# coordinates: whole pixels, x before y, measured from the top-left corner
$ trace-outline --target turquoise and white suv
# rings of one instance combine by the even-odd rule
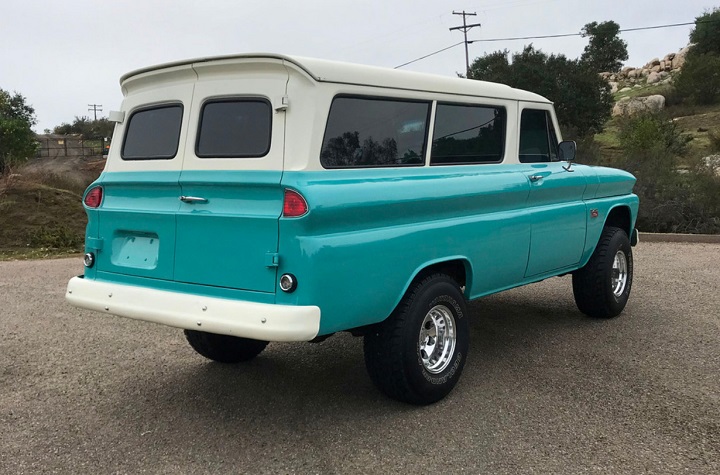
[[[632,193],[635,177],[620,170],[574,164],[575,143],[561,141],[552,103],[539,95],[498,84],[279,55],[250,54],[176,62],[133,72],[122,77],[123,109],[110,115],[117,123],[105,171],[83,196],[88,218],[84,274],[69,281],[66,298],[75,306],[182,328],[194,350],[213,360],[231,364],[256,357],[270,341],[317,341],[342,330],[364,337],[365,361],[372,381],[390,397],[416,404],[429,404],[446,396],[457,382],[467,357],[469,332],[466,301],[558,275],[573,273],[573,290],[579,309],[592,317],[611,318],[622,312],[631,290],[638,197]]]

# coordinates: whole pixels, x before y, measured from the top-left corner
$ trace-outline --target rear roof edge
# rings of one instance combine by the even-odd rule
[[[546,103],[551,103],[548,99],[532,92],[513,88],[504,84],[458,78],[358,64],[284,55],[275,53],[247,53],[221,56],[196,58],[166,63],[134,70],[122,76],[120,80],[121,87],[128,80],[136,76],[184,66],[219,61],[253,59],[274,59],[292,64],[318,82],[325,82],[432,92],[449,94],[488,97]]]

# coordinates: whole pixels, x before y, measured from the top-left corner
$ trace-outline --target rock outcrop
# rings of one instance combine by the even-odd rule
[[[627,87],[631,88],[636,85],[657,85],[670,83],[674,75],[681,69],[685,62],[686,56],[692,45],[688,45],[676,53],[671,53],[662,58],[655,58],[640,68],[626,67],[617,73],[605,72],[599,74],[608,81],[613,92],[620,91]]]
[[[665,97],[661,95],[652,95],[646,97],[624,98],[618,101],[615,105],[612,112],[612,116],[629,115],[633,115],[642,112],[658,112],[665,108]]]

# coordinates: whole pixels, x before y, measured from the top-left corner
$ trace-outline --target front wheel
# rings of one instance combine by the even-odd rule
[[[192,330],[184,330],[185,336],[188,342],[195,351],[201,355],[211,360],[223,363],[237,363],[250,360],[262,352],[269,342],[257,340]]]
[[[364,338],[364,351],[366,366],[371,379],[380,390],[390,397],[408,403],[422,405],[434,403],[445,397],[453,388],[458,381],[467,357],[469,342],[469,332],[465,300],[457,283],[445,274],[434,274],[414,283],[390,317],[373,328]]]
[[[598,318],[611,318],[620,314],[626,306],[630,294],[633,278],[633,260],[632,249],[626,232],[620,228],[612,227],[606,227],[603,231],[598,244],[588,263],[582,268],[573,273],[573,292],[576,303],[580,311],[591,317]]]

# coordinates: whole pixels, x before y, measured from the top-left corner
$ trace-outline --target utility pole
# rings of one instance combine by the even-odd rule
[[[460,12],[451,12],[455,15],[463,15],[463,25],[455,27],[449,28],[450,31],[457,30],[463,31],[464,35],[465,52],[466,62],[466,78],[469,78],[470,74],[469,58],[468,47],[467,33],[471,28],[476,27],[480,27],[482,24],[478,23],[468,25],[466,22],[466,16],[477,16],[476,12],[469,13],[464,11]]]
[[[102,112],[102,105],[94,104],[88,104],[89,109],[87,110],[89,111],[93,111],[94,115],[94,120],[97,121],[97,111]]]

